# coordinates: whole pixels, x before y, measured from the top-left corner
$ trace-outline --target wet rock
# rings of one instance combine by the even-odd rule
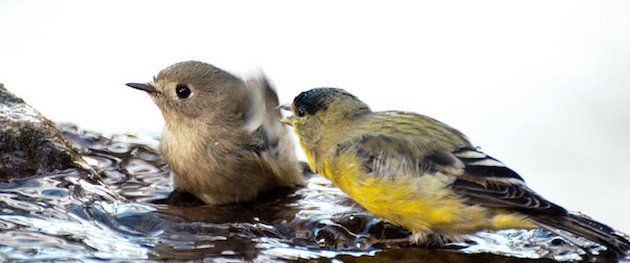
[[[92,256],[92,245],[105,243],[109,245],[100,249],[99,253],[106,251],[113,253],[142,254],[142,250],[135,245],[126,243],[124,238],[112,236],[115,232],[104,226],[117,210],[112,207],[125,205],[122,198],[110,190],[65,139],[54,123],[45,118],[36,110],[8,91],[0,83],[0,262],[25,260],[30,261],[77,261]]]
[[[43,174],[58,170],[64,170],[70,168],[82,168],[79,155],[73,150],[51,121],[42,116],[38,111],[10,92],[0,82],[0,182],[5,182],[14,179],[27,177],[39,174]]]

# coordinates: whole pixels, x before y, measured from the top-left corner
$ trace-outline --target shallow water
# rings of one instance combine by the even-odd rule
[[[483,232],[467,237],[470,241],[439,249],[395,245],[387,247],[374,241],[385,238],[401,238],[407,236],[408,232],[374,217],[360,208],[344,194],[319,175],[310,175],[307,187],[300,189],[287,189],[266,195],[253,202],[217,207],[201,205],[188,195],[181,193],[171,194],[172,188],[168,169],[155,149],[158,143],[158,136],[138,135],[117,135],[109,137],[81,130],[72,125],[62,124],[59,128],[86,161],[102,178],[106,186],[85,179],[85,171],[71,169],[50,175],[41,175],[0,184],[0,260],[46,260],[73,259],[87,261],[106,259],[130,261],[143,261],[147,259],[213,259],[219,261],[260,261],[312,260],[319,261],[340,260],[346,262],[364,261],[395,262],[410,260],[441,262],[472,260],[484,262],[528,261],[532,259],[579,260],[584,252],[562,239],[542,230],[509,230],[494,232]],[[602,249],[592,243],[592,252],[596,253]],[[611,258],[599,257],[594,260],[606,261]]]

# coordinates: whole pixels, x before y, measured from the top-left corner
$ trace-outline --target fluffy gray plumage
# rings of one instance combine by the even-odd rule
[[[173,178],[176,188],[193,194],[198,198],[208,204],[216,205],[250,200],[263,192],[279,187],[303,185],[304,180],[294,153],[294,147],[285,129],[279,121],[281,116],[277,108],[278,100],[277,95],[262,76],[245,81],[209,64],[196,61],[187,61],[174,64],[163,70],[149,84],[127,83],[128,86],[146,91],[161,110],[166,124],[163,131],[160,146],[161,152],[174,173]]]

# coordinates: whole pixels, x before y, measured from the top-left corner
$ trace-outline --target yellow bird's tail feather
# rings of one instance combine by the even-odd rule
[[[600,223],[581,215],[569,214],[563,217],[553,216],[539,216],[535,217],[536,222],[540,227],[555,233],[565,238],[574,243],[575,238],[568,236],[557,229],[569,232],[575,235],[583,237],[605,246],[611,251],[617,255],[622,257],[626,255],[630,249],[630,242],[609,226]]]

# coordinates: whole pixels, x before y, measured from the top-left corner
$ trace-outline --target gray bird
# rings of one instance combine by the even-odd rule
[[[263,76],[243,80],[225,71],[206,63],[195,61],[184,61],[163,69],[151,83],[126,83],[127,86],[147,92],[160,109],[165,120],[165,124],[160,143],[160,150],[174,174],[173,181],[176,189],[190,193],[206,203],[213,205],[247,201],[266,191],[281,187],[299,186],[304,184],[304,178],[294,154],[294,146],[286,130],[279,121],[281,117],[277,95]]]

